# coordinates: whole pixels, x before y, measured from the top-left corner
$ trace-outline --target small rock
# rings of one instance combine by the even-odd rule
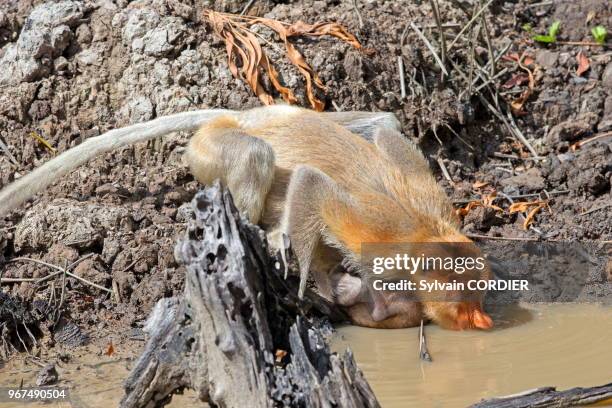
[[[592,125],[585,120],[569,120],[553,126],[546,136],[546,140],[547,144],[554,147],[561,142],[572,142],[577,140],[592,132]]]
[[[488,231],[492,226],[499,225],[503,225],[505,222],[494,209],[490,208],[480,207],[475,208],[466,215],[464,220],[465,224],[471,223],[475,229],[482,231]]]
[[[5,47],[4,55],[0,59],[0,64],[3,68],[0,72],[0,84],[7,85],[15,85],[21,82],[31,82],[41,78],[49,73],[50,59],[59,57],[69,45],[73,35],[71,29],[83,18],[82,2],[70,1],[62,1],[58,2],[46,2],[34,8],[26,20],[17,41]]]
[[[584,84],[588,82],[588,80],[587,78],[579,77],[575,75],[572,75],[572,78],[570,79],[570,83],[577,85]]]
[[[567,162],[569,162],[575,159],[575,155],[572,153],[565,153],[557,155],[557,159],[558,159],[560,163]]]
[[[61,56],[54,60],[54,68],[56,72],[65,71],[69,67],[69,63],[67,59],[65,57]]]
[[[101,45],[96,45],[82,51],[76,55],[76,60],[79,66],[101,66],[103,62],[103,50]]]
[[[89,24],[81,24],[76,30],[76,35],[77,39],[80,44],[89,44],[92,40],[92,34],[91,30],[88,25]]]
[[[182,3],[178,0],[167,0],[168,7],[174,11],[173,15],[177,15],[187,20],[191,20],[193,17],[193,8],[187,4]]]
[[[114,185],[111,183],[106,183],[96,188],[95,192],[99,195],[114,194],[118,192],[118,188]]]
[[[606,67],[605,71],[603,72],[602,79],[602,84],[604,88],[608,89],[612,89],[612,62],[609,62]]]
[[[165,194],[164,199],[164,204],[173,204],[180,205],[186,202],[190,201],[192,194],[188,192],[184,189],[178,186],[176,189]]]
[[[546,69],[552,69],[557,65],[559,57],[559,53],[548,50],[541,50],[536,53],[536,62],[540,65]]]
[[[36,380],[36,385],[39,386],[51,385],[56,383],[58,379],[58,374],[54,364],[49,364],[41,369],[38,374]]]
[[[46,257],[47,262],[58,265],[65,265],[70,264],[76,261],[79,257],[79,251],[62,243],[58,243],[51,246],[48,250]]]
[[[154,111],[153,105],[150,99],[144,96],[140,96],[132,100],[128,103],[128,107],[130,114],[130,119],[132,123],[142,122],[152,119],[154,114],[153,109]]]
[[[74,274],[100,286],[106,287],[108,283],[110,276],[100,261],[100,257],[96,255],[81,262],[75,267]],[[78,281],[79,285],[81,285],[90,293],[96,294],[101,293],[101,290],[87,284]]]
[[[33,102],[28,111],[29,116],[34,120],[39,121],[51,114],[51,108],[50,103],[46,101],[37,100]]]
[[[78,347],[87,344],[89,340],[89,336],[81,330],[79,326],[72,321],[62,317],[54,329],[53,337],[56,342],[66,347]]]
[[[101,259],[108,265],[112,265],[113,262],[121,249],[121,245],[120,241],[116,238],[112,237],[105,237],[103,243],[103,247],[101,255]]]
[[[185,32],[185,27],[176,19],[172,19],[167,25],[155,28],[156,29],[147,32],[142,39],[144,47],[144,53],[151,56],[160,57],[166,56],[174,50],[175,46],[183,36]]]
[[[129,15],[122,31],[122,38],[125,45],[130,45],[133,49],[135,48],[133,42],[137,39],[141,39],[148,31],[153,29],[159,23],[159,15],[152,10],[144,9],[128,10]],[[113,26],[121,25],[120,19],[127,16],[123,13],[117,13],[113,19]]]
[[[356,52],[348,52],[344,60],[344,70],[346,71],[348,78],[354,81],[361,81],[365,77],[365,73],[363,60],[360,54]]]
[[[571,62],[575,61],[575,60],[570,53],[566,52],[561,52],[559,55],[559,65],[562,66],[566,66],[571,60]]]
[[[545,188],[545,181],[541,174],[540,170],[536,168],[532,168],[518,175],[501,180],[500,184],[505,188],[503,189],[517,187],[526,192],[539,192]]]
[[[569,175],[567,183],[569,188],[572,190],[587,192],[596,196],[605,192],[610,188],[610,180],[605,177],[604,176],[599,169],[591,168],[585,169],[575,172]]]
[[[606,132],[612,130],[612,94],[606,98],[604,105],[604,110],[603,117],[597,126],[598,132]]]

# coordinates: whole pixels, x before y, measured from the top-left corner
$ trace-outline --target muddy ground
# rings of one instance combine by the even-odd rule
[[[523,26],[528,23],[534,32],[544,33],[555,19],[562,22],[558,41],[591,42],[590,27],[600,24],[612,31],[612,13],[606,0],[556,1],[534,6],[525,1],[493,1],[486,14],[492,49],[506,51],[495,68],[500,75],[489,87],[498,90],[500,101],[515,101],[529,86],[524,80],[525,72],[510,56],[522,54],[534,78],[533,89],[515,122],[542,160],[534,160],[525,144],[518,141],[477,96],[466,96],[467,83],[455,69],[441,84],[441,71],[431,53],[407,23],[414,22],[437,47],[435,23],[429,1],[357,0],[357,11],[351,1],[322,0],[276,1],[256,0],[247,13],[287,21],[338,21],[356,35],[369,52],[360,52],[333,38],[294,41],[329,88],[327,94],[319,93],[328,110],[380,110],[396,112],[406,135],[422,145],[441,183],[459,206],[497,190],[497,205],[507,209],[509,203],[502,193],[517,201],[538,199],[519,195],[551,193],[549,207],[538,212],[530,230],[524,230],[522,216],[479,206],[465,215],[464,226],[468,234],[548,240],[591,241],[597,255],[604,260],[612,253],[609,243],[612,238],[612,138],[603,138],[573,150],[572,144],[612,131],[612,53],[608,47],[557,44],[535,45]],[[7,0],[0,7],[0,139],[9,149],[0,149],[0,188],[53,157],[53,153],[31,134],[37,134],[60,152],[107,130],[177,112],[201,108],[243,109],[260,105],[258,98],[229,72],[224,46],[201,19],[204,6],[233,13],[242,11],[247,1],[223,0],[60,1],[52,2]],[[156,300],[181,293],[184,271],[174,260],[173,245],[184,229],[184,206],[199,188],[180,158],[189,135],[180,134],[103,155],[57,182],[54,186],[0,222],[0,262],[5,278],[40,278],[52,272],[47,265],[14,259],[25,256],[63,267],[70,265],[75,274],[115,292],[117,296],[69,277],[64,286],[60,276],[41,284],[23,282],[3,283],[2,290],[38,305],[43,314],[61,305],[62,317],[53,332],[45,334],[42,346],[71,347],[82,342],[122,344],[141,339],[140,327]],[[304,81],[282,53],[282,45],[270,31],[257,28],[258,35],[275,46],[264,44],[284,83],[295,91],[305,106]],[[441,18],[450,44],[473,15],[472,1],[439,1]],[[490,58],[485,35],[474,37],[467,29],[447,55],[465,73],[470,72],[470,38],[475,37],[474,54],[483,65]],[[604,263],[592,282],[602,288],[596,296],[610,297]],[[577,76],[577,56],[581,50],[589,60],[590,70]],[[403,58],[407,95],[402,98],[397,58]],[[486,86],[481,92],[490,101]]]

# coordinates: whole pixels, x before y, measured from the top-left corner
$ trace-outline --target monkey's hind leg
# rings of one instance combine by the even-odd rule
[[[192,138],[187,149],[186,158],[192,173],[197,180],[204,184],[209,184],[219,178],[223,184],[228,187],[233,196],[236,206],[254,224],[259,222],[264,208],[266,197],[270,189],[274,177],[275,159],[272,147],[264,141],[250,135],[239,128],[237,122],[231,118],[224,117],[210,123],[199,130]]]

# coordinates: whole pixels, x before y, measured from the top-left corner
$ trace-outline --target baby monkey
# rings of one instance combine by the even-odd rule
[[[438,251],[445,252],[444,243],[463,243],[461,252],[480,253],[474,244],[461,233],[450,201],[433,176],[426,160],[416,145],[401,135],[397,119],[390,113],[353,112],[319,113],[283,104],[239,112],[218,110],[183,113],[118,130],[93,138],[53,159],[0,192],[0,215],[9,211],[72,169],[103,152],[175,131],[199,128],[189,143],[185,156],[194,178],[206,185],[219,178],[229,189],[239,210],[253,223],[259,224],[268,232],[273,245],[280,246],[284,233],[290,238],[300,269],[300,297],[304,293],[308,276],[311,272],[321,294],[344,307],[354,324],[378,328],[399,328],[419,325],[422,319],[431,320],[448,329],[492,328],[492,320],[482,309],[483,292],[473,294],[466,300],[416,299],[398,292],[373,290],[373,273],[360,265],[363,243],[407,243],[413,251],[420,251],[420,244],[439,245]],[[436,278],[443,281],[452,281],[450,274],[437,271]],[[488,268],[471,278],[488,279]]]

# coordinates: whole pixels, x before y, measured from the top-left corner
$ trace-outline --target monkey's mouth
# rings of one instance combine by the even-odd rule
[[[443,313],[438,313],[432,316],[432,320],[440,326],[446,329],[455,330],[477,329],[488,330],[494,326],[493,321],[489,315],[483,311],[480,305],[475,302],[464,302],[453,306],[449,305]]]

